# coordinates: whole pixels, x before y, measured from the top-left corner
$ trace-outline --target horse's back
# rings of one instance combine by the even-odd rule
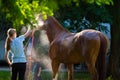
[[[92,39],[96,40],[94,39],[99,40],[99,37],[100,31],[89,29],[86,30],[84,30],[76,34],[76,37],[80,37],[81,36],[87,39],[89,39],[94,40]]]
[[[88,30],[84,30],[80,32],[80,36],[81,35],[85,38],[89,40],[100,41],[100,43],[101,45],[101,42],[105,44],[103,45],[106,45],[106,50],[108,47],[108,40],[106,36],[101,32],[96,30],[90,29],[86,29]]]

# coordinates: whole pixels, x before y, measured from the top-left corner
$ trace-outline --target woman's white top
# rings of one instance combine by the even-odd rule
[[[23,41],[25,40],[25,36],[23,35],[22,35],[18,37],[13,39],[11,43],[10,44],[11,51],[13,55],[13,59],[12,62],[15,63],[25,63],[26,61],[26,57],[24,52],[24,48]]]

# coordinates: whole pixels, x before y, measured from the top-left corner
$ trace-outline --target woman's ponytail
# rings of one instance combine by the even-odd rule
[[[8,36],[6,39],[5,46],[6,51],[9,51],[10,49],[10,44],[11,40]]]
[[[5,44],[5,48],[7,52],[8,51],[10,50],[10,45],[11,41],[10,36],[11,38],[16,31],[15,29],[11,28],[7,31],[7,36]]]

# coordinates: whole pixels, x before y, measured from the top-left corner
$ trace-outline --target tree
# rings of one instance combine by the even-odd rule
[[[36,14],[40,13],[44,15],[44,14],[48,13],[49,15],[53,15],[53,11],[52,13],[53,10],[50,5],[48,0],[41,0],[43,1],[39,0],[34,0],[36,1],[32,0],[11,0],[13,1],[9,0],[5,1],[6,0],[0,0],[0,15],[1,13],[0,18],[2,20],[4,20],[12,23],[14,25],[10,25],[8,26],[13,27],[15,28],[19,31],[22,25],[26,25],[28,24],[32,25],[37,22],[35,20]],[[55,5],[55,3],[51,1],[52,2],[51,4]],[[4,26],[0,26],[1,28]],[[5,27],[7,27],[6,25]],[[55,7],[54,8],[55,10]]]
[[[61,8],[55,12],[55,16],[63,25],[64,26],[70,30],[74,32],[78,32],[84,29],[95,29],[103,31],[107,31],[106,32],[108,31],[106,26],[99,24],[102,23],[111,23],[112,21],[111,15],[108,12],[108,10],[106,10],[105,5],[100,6],[94,3],[93,4],[89,4],[85,2],[81,1],[79,1],[79,6],[76,6],[76,3],[72,3],[71,5],[63,7],[59,7]]]
[[[0,11],[2,15],[0,16],[4,16],[6,20],[10,21],[12,22],[14,27],[19,29],[21,25],[30,24],[36,23],[35,22],[35,20],[36,14],[41,13],[44,18],[47,17],[44,15],[48,14],[46,15],[53,15],[53,12],[58,9],[59,9],[59,6],[64,6],[69,5],[73,2],[75,2],[78,7],[79,5],[79,0],[60,0],[62,1],[54,0],[34,0],[36,1],[32,0],[11,0],[13,1],[9,0],[5,1],[6,0],[0,0]],[[107,4],[110,4],[111,0],[95,0],[95,4],[96,3],[98,4],[103,3],[102,1]],[[94,0],[85,0],[89,3],[93,3]]]
[[[119,16],[120,12],[120,1],[118,0],[113,0],[114,2],[114,6],[112,6],[109,8],[110,10],[111,15],[113,15],[113,22],[111,26],[111,54],[109,60],[109,65],[108,66],[110,67],[108,67],[110,75],[112,75],[114,79],[115,80],[120,80],[120,75],[119,77],[120,73],[119,69],[120,67],[119,63],[120,59],[120,53],[119,55],[120,51],[120,47],[119,43],[120,39],[120,14]]]

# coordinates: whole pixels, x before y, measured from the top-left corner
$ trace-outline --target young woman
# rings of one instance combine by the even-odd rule
[[[12,67],[12,75],[11,80],[17,80],[17,76],[18,78],[18,80],[25,80],[25,76],[26,66],[26,57],[24,53],[24,48],[23,41],[24,41],[26,37],[28,37],[31,33],[30,26],[25,34],[18,37],[17,36],[16,30],[12,28],[10,28],[7,32],[7,36],[5,45],[6,53],[6,60],[8,64]],[[13,55],[12,62],[10,60],[8,54],[9,56],[9,51],[11,51]]]

